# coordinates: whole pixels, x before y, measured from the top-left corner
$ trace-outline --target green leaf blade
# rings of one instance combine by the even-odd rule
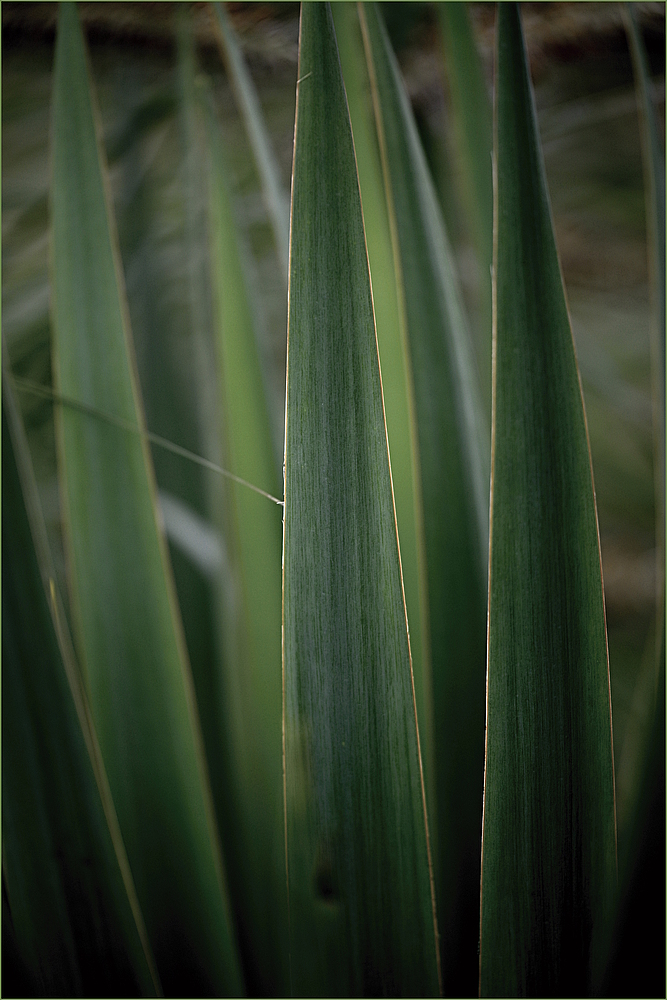
[[[281,581],[282,507],[238,484],[229,483],[220,498],[226,545],[225,585],[221,589],[222,694],[219,707],[226,740],[228,790],[221,819],[233,897],[239,921],[249,992],[256,996],[289,991],[282,771],[281,657]],[[233,211],[228,166],[210,89],[205,86],[202,93],[207,129],[210,258],[214,299],[214,318],[224,459],[225,468],[277,498],[281,493],[272,443],[247,278],[247,260]]]
[[[432,817],[442,972],[445,992],[465,995],[474,991],[477,975],[476,941],[479,916],[479,839],[481,828],[484,721],[484,650],[486,547],[488,524],[488,443],[469,337],[456,282],[453,260],[409,102],[384,26],[374,4],[360,8],[382,154],[388,205],[394,220],[394,259],[402,306],[416,424],[422,530],[427,574],[427,614],[430,639],[434,777],[437,811]]]
[[[417,730],[368,270],[352,140],[329,5],[304,4],[302,11],[292,202],[284,546],[284,699],[286,808],[293,989],[295,993],[388,994],[432,995],[439,990]]]
[[[666,297],[665,212],[665,161],[663,144],[660,139],[660,129],[651,93],[651,80],[647,56],[636,15],[631,5],[626,3],[623,9],[634,70],[642,136],[642,156],[643,160],[649,266],[649,282],[651,298],[651,360],[656,524],[657,622],[657,650],[664,640],[665,516],[665,305]],[[665,668],[658,654],[658,673]]]
[[[219,36],[238,104],[241,109],[260,177],[265,201],[270,216],[278,253],[285,276],[288,270],[289,236],[289,204],[280,180],[278,165],[272,149],[256,89],[246,65],[235,34],[223,4],[215,2],[214,7]]]
[[[116,836],[115,820],[68,635],[64,631],[64,615],[56,594],[54,575],[25,438],[10,385],[3,378],[2,453],[3,477],[3,737],[6,749],[3,762],[3,922],[9,914],[18,956],[31,981],[29,988],[39,995],[83,995],[97,991],[101,975],[111,991],[152,996],[160,991],[122,844]],[[9,982],[10,961],[2,972]],[[44,584],[47,579],[51,590],[48,599]]]
[[[431,824],[433,820],[431,783],[433,778],[431,671],[430,667],[426,581],[426,559],[420,527],[420,490],[414,437],[416,433],[414,410],[409,394],[407,351],[398,299],[399,295],[392,253],[391,233],[367,69],[357,7],[355,3],[335,3],[332,11],[353,132],[371,277],[385,410],[407,614],[410,627],[410,642],[422,755]]]
[[[437,5],[445,57],[445,69],[453,115],[453,125],[460,162],[458,177],[479,266],[479,295],[480,299],[476,343],[478,364],[486,414],[490,413],[491,389],[491,286],[493,207],[492,174],[492,110],[480,58],[476,47],[467,5],[459,2],[444,2]]]
[[[555,243],[518,10],[512,4],[499,7],[496,100],[496,181],[494,393],[486,760],[482,865],[480,995],[585,994],[594,988],[599,942],[615,877],[614,787],[608,662],[596,510],[583,401]]]
[[[153,474],[146,440],[64,409],[59,420],[59,444],[64,478],[66,521],[77,638],[108,775],[150,939],[164,988],[239,995],[241,982],[225,897],[224,882],[192,685],[164,540],[157,525]],[[54,91],[53,208],[52,260],[55,334],[54,370],[58,392],[143,427],[125,306],[99,152],[82,36],[75,7],[62,5],[57,43]]]

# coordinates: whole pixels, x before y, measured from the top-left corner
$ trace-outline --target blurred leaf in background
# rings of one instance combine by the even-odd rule
[[[3,981],[4,991],[16,995],[96,993],[102,978],[109,992],[155,994],[160,987],[110,793],[97,739],[58,592],[24,434],[10,382],[3,381],[3,668],[2,679],[4,747],[3,766],[3,946],[11,954]]]
[[[161,980],[169,992],[185,988],[235,995],[242,982],[193,683],[164,536],[159,527],[156,489],[134,363],[134,353],[107,185],[105,158],[99,143],[94,94],[88,75],[85,45],[75,4],[61,4],[59,14],[54,73],[51,214],[51,288],[54,380],[58,393],[135,426],[139,433],[130,434],[65,406],[56,412],[56,439],[63,498],[63,531],[68,562],[74,638],[130,863]],[[205,294],[197,288],[198,307],[205,308]]]

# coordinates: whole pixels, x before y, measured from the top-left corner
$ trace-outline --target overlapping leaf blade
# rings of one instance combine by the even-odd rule
[[[495,128],[494,373],[486,762],[482,864],[480,985],[483,996],[586,995],[594,988],[599,941],[615,876],[615,820],[609,677],[596,511],[583,401],[553,231],[530,82],[517,6],[504,4],[498,8]]]
[[[283,637],[286,822],[293,991],[298,994],[432,995],[438,991],[434,922],[416,718],[369,279],[353,146],[329,5],[305,4],[302,10],[292,195],[287,386]]]
[[[64,408],[60,415],[58,430],[76,637],[110,784],[157,967],[165,990],[239,995],[241,982],[226,900],[222,866],[193,691],[164,540],[158,528],[153,474],[145,438],[122,433],[118,429]],[[62,5],[56,49],[53,122],[52,263],[55,340],[53,366],[59,392],[143,427],[122,288],[91,100],[83,40],[74,5]]]
[[[110,992],[153,996],[159,988],[105,776],[57,592],[27,446],[10,385],[3,379],[2,453],[3,465],[3,740],[3,934],[8,925],[27,982],[23,986],[36,995],[81,995],[97,993],[101,976]],[[17,971],[10,961],[3,969],[3,991],[11,992],[10,976]]]
[[[432,733],[433,728],[426,577],[426,560],[421,522],[421,496],[418,469],[418,453],[415,443],[416,427],[409,375],[408,347],[403,328],[392,250],[391,235],[371,94],[356,3],[334,3],[332,11],[353,133],[371,278],[387,427],[406,605],[410,630],[410,641],[422,756],[425,773],[431,830],[435,805],[431,785],[433,780]]]
[[[437,832],[435,866],[444,992],[466,993],[475,989],[482,781],[483,777],[485,579],[488,485],[486,432],[469,336],[456,284],[453,260],[411,110],[389,42],[375,5],[360,8],[375,109],[389,210],[393,220],[394,259],[410,359],[409,370],[413,386],[427,578],[433,724],[433,752],[437,809],[432,828]]]
[[[218,710],[224,737],[218,748],[225,756],[227,794],[219,806],[235,907],[238,914],[249,992],[256,996],[287,992],[287,927],[282,780],[281,691],[281,506],[237,483],[220,483],[220,504],[226,554],[221,592],[221,678]],[[282,492],[279,488],[247,284],[244,251],[235,222],[222,138],[208,86],[201,89],[207,128],[210,256],[225,468],[275,497]]]

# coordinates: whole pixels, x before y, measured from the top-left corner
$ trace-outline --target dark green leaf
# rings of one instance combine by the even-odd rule
[[[615,878],[615,811],[608,661],[595,499],[582,395],[554,236],[528,69],[517,6],[504,3],[498,7],[495,130],[494,365],[487,725],[481,904],[481,996],[590,995],[598,973],[600,939]]]
[[[159,987],[101,759],[56,587],[28,451],[11,387],[3,379],[2,451],[3,507],[2,567],[3,699],[3,994],[11,994],[10,976],[21,968],[30,995],[97,995],[101,979],[110,992],[119,995],[155,995]],[[13,956],[5,954],[5,930],[14,947]]]
[[[438,990],[434,918],[425,821],[425,804],[373,312],[354,151],[329,5],[302,5],[292,197],[288,348],[284,561],[284,705],[287,844],[293,990],[296,994],[434,995]]]
[[[390,213],[393,217],[394,257],[408,341],[417,431],[424,542],[426,555],[433,723],[433,751],[437,812],[431,813],[444,992],[465,995],[475,990],[477,976],[477,931],[479,919],[479,840],[481,832],[484,720],[484,648],[488,474],[483,456],[488,450],[471,346],[456,282],[454,264],[410,106],[384,27],[373,4],[361,10]]]
[[[387,207],[368,73],[366,66],[357,5],[352,3],[335,3],[332,11],[353,133],[373,294],[373,301],[382,376],[382,382],[406,605],[410,631],[410,642],[422,755],[430,814],[434,808],[432,743],[433,729],[426,576],[426,560],[421,522],[421,493],[418,469],[418,454],[415,444],[416,426],[409,374],[408,350],[403,310],[399,308],[399,293],[393,259],[391,229]]]

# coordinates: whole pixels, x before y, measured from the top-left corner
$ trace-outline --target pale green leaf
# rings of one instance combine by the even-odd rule
[[[154,479],[146,438],[128,434],[68,407],[58,411],[58,443],[65,500],[64,511],[76,640],[113,797],[160,978],[165,990],[239,995],[241,984],[193,688],[164,539],[158,527]],[[144,429],[122,282],[80,26],[75,5],[61,5],[54,77],[52,222],[53,366],[57,392]]]
[[[664,142],[661,142],[658,121],[651,93],[651,84],[647,55],[641,36],[636,15],[630,4],[624,4],[630,48],[634,66],[642,133],[645,196],[649,259],[649,277],[652,303],[651,328],[651,356],[653,411],[654,467],[656,506],[656,523],[657,621],[658,637],[655,648],[659,649],[664,636],[665,510],[665,296],[666,270],[665,241],[665,169]]]
[[[226,546],[221,593],[221,635],[222,651],[219,716],[225,736],[227,763],[225,793],[220,812],[233,897],[238,918],[249,992],[254,996],[289,990],[282,780],[281,658],[281,506],[235,482],[217,480],[224,494],[219,499]],[[209,89],[204,85],[202,97],[206,119],[210,253],[224,460],[226,469],[277,498],[280,494],[246,276],[246,256],[234,218],[222,137]]]
[[[235,33],[222,3],[215,1],[214,6],[219,37],[236,97],[242,113],[260,177],[263,193],[272,224],[277,249],[285,276],[288,269],[289,235],[289,202],[283,189],[275,156],[272,150],[257,92],[244,60]]]
[[[482,65],[477,49],[466,3],[444,2],[437,5],[444,47],[444,65],[449,94],[455,143],[459,161],[456,175],[477,257],[479,300],[476,315],[476,351],[486,413],[490,414],[491,392],[491,284],[493,203],[492,184],[492,109]]]

